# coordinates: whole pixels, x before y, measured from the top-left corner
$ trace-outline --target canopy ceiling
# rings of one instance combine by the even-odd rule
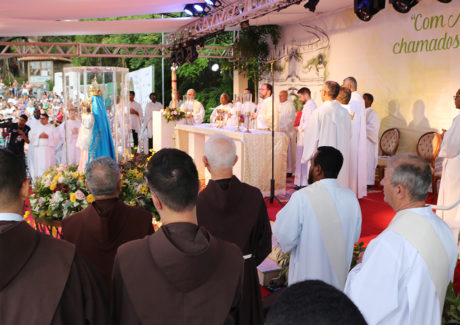
[[[0,8],[0,36],[9,37],[20,36],[77,35],[148,33],[172,32],[198,18],[177,18],[134,20],[86,21],[76,21],[80,19],[87,19],[117,17],[176,12],[181,12],[187,3],[199,3],[205,0],[38,0],[22,0],[20,4],[14,1],[2,1]],[[312,17],[320,13],[342,9],[353,5],[353,0],[321,0],[317,6],[316,12],[312,13],[303,7],[304,2],[299,5],[293,5],[283,10],[274,12],[250,22],[255,25],[264,24],[282,24],[291,23],[296,20]],[[221,0],[224,4],[233,3],[233,0]]]

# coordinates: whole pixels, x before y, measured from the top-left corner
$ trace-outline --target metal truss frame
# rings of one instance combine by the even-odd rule
[[[17,42],[0,42],[0,58],[17,57],[29,57],[33,56],[48,57],[94,57],[105,58],[109,57],[132,58],[138,57],[147,58],[161,58],[170,57],[171,53],[170,49],[165,45],[118,44],[102,44],[80,43],[39,43]],[[199,57],[229,59],[233,57],[233,52],[231,47],[219,46],[206,46],[197,49]]]
[[[177,31],[170,33],[166,36],[167,44],[171,46],[180,43],[222,30],[226,27],[235,26],[246,20],[259,17],[274,11],[278,11],[294,4],[299,4],[302,0],[249,0],[239,1],[237,0],[230,4],[219,8],[215,8],[207,15],[178,29]]]

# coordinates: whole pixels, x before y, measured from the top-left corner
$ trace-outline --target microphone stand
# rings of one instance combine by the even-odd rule
[[[274,126],[274,118],[275,114],[274,101],[274,82],[275,84],[274,77],[274,63],[278,60],[273,58],[273,55],[271,60],[266,63],[270,63],[270,67],[272,80],[272,95],[271,93],[272,99],[272,130],[271,128],[272,142],[271,148],[272,154],[271,164],[272,170],[270,184],[270,196],[265,200],[266,204],[269,201],[272,205],[275,199],[280,205],[284,206],[284,205],[275,195],[275,187],[274,164],[274,139],[275,135]]]

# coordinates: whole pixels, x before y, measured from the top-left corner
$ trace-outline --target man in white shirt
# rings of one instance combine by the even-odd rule
[[[351,119],[348,113],[336,100],[340,90],[340,86],[335,81],[327,81],[321,91],[321,96],[323,103],[318,109],[314,110],[304,132],[304,148],[301,163],[307,163],[314,155],[319,146],[331,146],[339,150],[345,159],[337,180],[342,187],[348,187],[349,166],[348,164],[349,160],[351,133]]]
[[[294,179],[295,189],[299,189],[308,185],[308,180],[309,160],[305,163],[301,162],[303,152],[303,148],[304,133],[312,113],[317,107],[316,103],[315,103],[311,97],[311,93],[310,89],[306,87],[303,87],[297,91],[299,100],[303,105],[302,113],[299,125],[296,131],[297,135],[296,144],[296,156],[295,177]]]
[[[257,112],[253,115],[257,120],[257,129],[264,130],[272,130],[272,122],[274,125],[274,131],[277,132],[279,131],[279,114],[275,108],[274,113],[273,122],[272,119],[272,109],[273,111],[272,102],[272,96],[273,86],[267,83],[265,83],[260,86],[259,91],[259,95],[262,100],[258,104]]]
[[[34,153],[35,147],[31,141],[28,145],[27,158],[28,171],[29,171],[31,179],[35,179],[35,175],[34,172],[35,170],[33,165],[34,163]],[[31,132],[35,129],[40,126],[40,110],[38,107],[34,109],[33,116],[28,120],[27,125],[31,128]]]
[[[140,131],[142,118],[142,108],[140,104],[134,100],[135,96],[135,92],[134,91],[130,91],[129,98],[130,104],[129,102],[130,112],[131,128],[132,132],[133,140],[134,147],[138,148],[138,136]]]
[[[292,102],[288,100],[288,92],[284,90],[279,93],[279,103],[278,107],[280,131],[285,133],[289,140],[287,155],[287,166],[286,173],[291,174],[295,169],[295,130],[293,125],[296,117],[296,110]]]
[[[205,113],[204,107],[203,107],[202,103],[201,103],[195,99],[196,97],[196,93],[194,89],[189,89],[187,92],[187,102],[191,102],[192,104],[192,111],[191,113],[187,113],[186,118],[192,120],[194,125],[195,124],[201,124],[203,121]],[[184,110],[187,103],[182,103],[181,108],[179,109]]]
[[[375,184],[375,172],[378,162],[378,152],[380,123],[380,118],[376,111],[371,107],[374,100],[373,96],[368,93],[364,93],[363,98],[365,103],[366,115],[367,146],[367,185],[370,186]]]
[[[359,308],[369,324],[403,324],[432,325],[441,324],[441,318],[447,285],[452,278],[457,260],[457,249],[455,241],[447,224],[439,218],[425,202],[432,177],[431,169],[427,162],[421,158],[411,154],[402,154],[388,158],[385,175],[381,182],[384,188],[384,200],[392,207],[396,214],[389,226],[376,238],[370,242],[359,265],[350,271],[345,288],[345,292]]]
[[[32,168],[34,169],[33,173],[35,178],[41,177],[44,173],[47,170],[56,163],[55,156],[55,148],[59,140],[59,135],[54,126],[48,124],[48,115],[44,112],[40,117],[40,125],[30,131],[30,141],[34,146],[33,164]]]
[[[453,204],[460,198],[460,117],[458,114],[454,119],[451,126],[447,132],[443,133],[443,139],[439,155],[439,157],[444,158],[443,163],[442,174],[437,205],[447,206]],[[450,227],[454,235],[455,240],[458,241],[460,226],[460,205],[450,210],[438,210],[437,212],[441,217]],[[460,109],[460,88],[454,96],[455,106],[458,112]]]
[[[179,91],[176,91],[175,98],[175,103],[174,101],[175,106],[174,107],[176,108],[180,108],[182,106],[183,102],[184,101],[180,98],[180,94]],[[169,107],[173,107],[173,100],[174,99],[172,99],[169,104]]]
[[[152,149],[153,151],[153,139],[152,118],[153,114],[151,114],[155,111],[159,111],[163,109],[163,105],[161,103],[157,102],[156,93],[152,92],[149,96],[151,102],[147,103],[145,107],[144,122],[144,128],[147,128],[148,146],[149,150]]]
[[[230,98],[228,94],[224,93],[220,96],[220,102],[221,104],[215,108],[214,107],[210,117],[210,123],[216,123],[217,112],[218,108],[224,111],[224,118],[226,121],[226,125],[229,126],[235,126],[236,124],[237,123],[232,123],[232,109],[233,105],[229,102]]]
[[[337,182],[337,177],[343,163],[343,156],[336,148],[326,146],[319,147],[312,160],[309,173],[309,186],[295,192],[285,207],[278,212],[273,229],[273,233],[283,252],[290,252],[289,277],[289,285],[306,280],[321,280],[339,289],[343,290],[353,254],[354,245],[359,239],[361,231],[361,211],[357,198],[351,190],[341,187]]]
[[[361,198],[367,195],[367,142],[365,105],[362,96],[357,91],[357,80],[353,77],[349,77],[344,80],[342,86],[351,90],[351,98],[349,103],[350,107],[350,113],[352,117],[352,121],[351,125],[352,129],[352,136],[350,150],[350,169],[349,180],[352,190],[356,193],[358,198]]]

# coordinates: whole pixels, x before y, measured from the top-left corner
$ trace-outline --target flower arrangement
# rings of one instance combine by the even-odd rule
[[[33,187],[33,192],[30,198],[30,204],[32,213],[36,217],[50,221],[62,219],[85,208],[94,201],[94,198],[85,187],[85,176],[77,171],[77,166],[71,165],[60,165],[46,171],[42,177],[37,180]]]
[[[85,183],[85,175],[77,171],[77,166],[71,165],[58,165],[53,168],[51,168],[40,178],[36,182],[33,187],[33,192],[30,198],[31,213],[37,218],[49,221],[61,220],[72,214],[82,210],[94,201],[94,197],[87,189]],[[123,182],[120,198],[128,205],[141,207],[152,213],[158,222],[159,216],[153,204],[146,181],[143,174],[143,170],[147,165],[149,156],[145,155],[133,155],[131,159],[121,164],[120,165],[121,178]]]
[[[167,107],[163,109],[161,109],[161,112],[164,117],[168,123],[171,121],[177,121],[182,119],[185,118],[186,115],[184,111],[180,110],[180,108],[173,108]]]

